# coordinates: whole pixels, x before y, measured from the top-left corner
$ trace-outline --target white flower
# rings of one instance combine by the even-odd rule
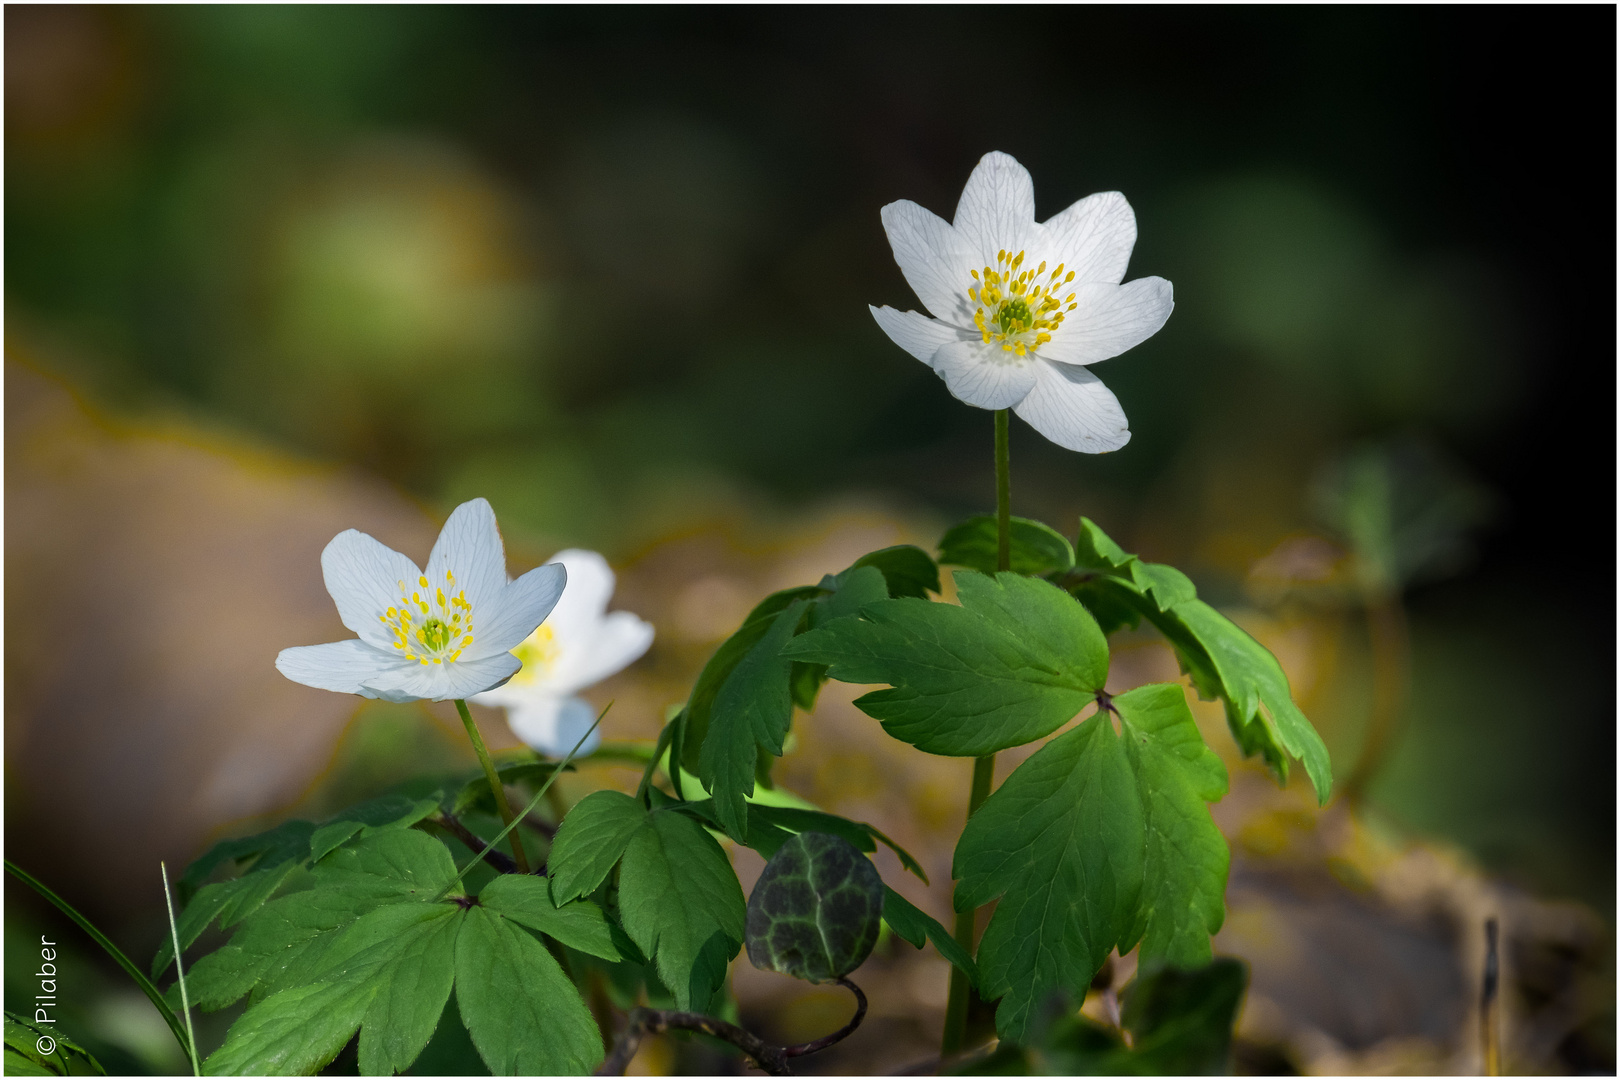
[[[1159,331],[1173,310],[1171,282],[1152,276],[1120,285],[1137,235],[1134,214],[1123,196],[1115,191],[1090,195],[1043,223],[1035,223],[1033,185],[1028,172],[1011,156],[993,151],[971,173],[951,224],[908,200],[883,207],[882,221],[903,275],[934,318],[884,307],[871,309],[881,328],[900,346],[935,369],[955,397],[971,405],[994,410],[1010,408],[1049,440],[1074,451],[1103,452],[1120,448],[1130,439],[1128,424],[1115,396],[1083,366],[1119,355]]]
[[[359,639],[282,650],[275,666],[290,679],[313,687],[397,702],[464,698],[503,684],[521,668],[512,652],[554,609],[567,581],[567,571],[560,565],[540,566],[512,582],[507,577],[503,547],[492,508],[481,498],[462,504],[450,515],[430,555],[426,570],[368,535],[351,529],[336,536],[322,552],[323,576],[345,626],[359,634]]]
[[[616,580],[604,557],[594,552],[572,549],[557,554],[552,562],[566,568],[568,587],[549,619],[513,650],[523,662],[522,670],[503,686],[475,697],[479,704],[507,707],[510,729],[529,746],[555,759],[564,756],[595,722],[596,710],[574,694],[628,666],[646,652],[654,638],[654,627],[629,612],[606,612]],[[601,742],[599,732],[593,732],[575,756],[592,753]]]

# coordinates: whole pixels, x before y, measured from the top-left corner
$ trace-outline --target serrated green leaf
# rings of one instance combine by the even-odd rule
[[[553,841],[547,864],[553,897],[559,905],[594,892],[619,860],[631,838],[646,820],[647,811],[636,799],[615,791],[602,790],[590,794],[573,807],[564,818]]]
[[[922,549],[913,545],[897,545],[869,553],[856,560],[849,569],[857,569],[868,566],[877,568],[885,578],[888,596],[925,598],[928,592],[940,593],[940,580],[937,566],[932,558]]]
[[[1059,1001],[1049,1003],[1028,1046],[1003,1042],[995,1053],[960,1070],[957,1075],[1221,1075],[1229,1071],[1232,1029],[1246,983],[1246,972],[1240,960],[1220,959],[1204,968],[1188,971],[1149,966],[1125,989],[1123,1024],[1133,1037],[1128,1048],[1114,1029],[1106,1028]]]
[[[416,831],[400,829],[381,832],[333,852],[313,870],[313,887],[270,902],[246,920],[227,944],[200,959],[186,975],[192,1002],[205,1009],[220,1009],[252,991],[257,999],[291,985],[299,973],[317,960],[346,926],[382,905],[430,901],[454,878],[454,865],[443,845]],[[177,1000],[176,987],[168,995]]]
[[[204,886],[194,895],[177,921],[176,930],[182,948],[189,947],[217,918],[222,929],[227,929],[258,910],[300,865],[297,860],[285,860],[270,870]],[[173,939],[164,939],[152,966],[153,978],[160,977],[173,961]]]
[[[653,958],[658,973],[675,998],[678,1009],[704,1008],[725,976],[726,965],[742,946],[745,904],[735,873],[718,843],[698,823],[682,813],[667,810],[652,813],[631,838],[624,851],[619,878],[619,912],[624,929],[645,955]]]
[[[1052,991],[1069,990],[1080,995],[1111,950],[1131,929],[1142,886],[1145,825],[1125,747],[1101,712],[1049,742],[1015,770],[968,821],[955,852],[952,875],[959,880],[952,903],[961,912],[1001,899],[980,943],[977,958],[985,998],[1000,998],[996,1025],[1003,1038],[1027,1043],[1034,1011]]]
[[[311,860],[318,861],[366,827],[362,822],[350,820],[338,821],[318,827],[310,838]]]
[[[477,905],[466,912],[456,944],[456,993],[462,1019],[481,1056],[495,1075],[575,1075],[590,1073],[603,1060],[602,1036],[575,987],[542,944],[514,922]]]
[[[1066,571],[1075,565],[1075,553],[1066,538],[1041,522],[1012,516],[1009,529],[1010,549],[1009,568],[1013,573],[1036,576]],[[992,516],[976,516],[948,530],[940,542],[940,563],[970,568],[988,576],[997,572],[999,539],[996,519]]]
[[[697,776],[700,771],[700,756],[716,698],[733,671],[771,627],[777,615],[799,600],[815,600],[826,591],[813,585],[776,592],[755,607],[739,629],[723,642],[700,673],[687,702],[682,755],[678,759],[687,772]]]
[[[614,941],[612,928],[601,908],[588,900],[576,900],[556,907],[553,902],[549,882],[542,876],[507,874],[498,877],[480,892],[477,902],[488,910],[511,919],[531,929],[541,932],[574,949],[614,962],[625,959]]]
[[[408,1068],[433,1034],[454,978],[454,946],[461,913],[455,905],[406,903],[375,909],[337,935],[322,964],[311,966],[305,978],[256,1002],[232,1026],[223,1045],[203,1063],[210,1074],[311,1074],[332,1059],[359,1027],[362,1072],[387,1075]]]
[[[1122,607],[1146,617],[1165,635],[1201,695],[1224,700],[1232,734],[1246,755],[1261,754],[1283,783],[1287,780],[1289,754],[1301,760],[1322,804],[1331,795],[1331,764],[1324,742],[1293,700],[1285,673],[1274,656],[1241,628],[1197,597],[1190,581],[1173,567],[1144,563],[1119,548],[1094,522],[1081,518],[1079,565],[1098,571],[1101,576],[1070,576],[1067,585],[1101,621],[1115,623]]]
[[[1146,836],[1143,886],[1135,924],[1118,946],[1123,954],[1140,940],[1142,962],[1165,961],[1187,967],[1205,965],[1211,958],[1210,938],[1224,922],[1224,894],[1231,855],[1224,838],[1216,826],[1206,805],[1225,796],[1229,778],[1219,758],[1205,745],[1179,685],[1154,683],[1114,697],[1145,820]]]
[[[855,703],[882,723],[888,733],[927,752],[953,756],[981,756],[1039,739],[1074,717],[1105,683],[1108,657],[1105,639],[1085,608],[1050,583],[1009,573],[989,577],[966,570],[955,575],[961,606],[910,599],[887,600],[867,605],[859,619],[843,619],[800,635],[783,652],[792,658],[828,664],[832,677],[852,683],[888,683],[893,688],[867,693]]]
[[[93,1055],[58,1031],[54,1024],[48,1027],[40,1027],[9,1011],[4,1016],[5,1075],[53,1076],[74,1075],[105,1075],[105,1070]],[[42,1051],[40,1046],[48,1046],[49,1052]]]
[[[767,630],[733,669],[715,698],[700,755],[699,777],[714,799],[716,812],[726,831],[735,838],[747,835],[747,804],[744,796],[754,793],[757,746],[780,756],[793,709],[788,679],[790,661],[779,654],[796,631],[811,601],[802,599],[792,603],[775,616]],[[881,576],[871,569],[862,572],[878,579],[881,587]]]
[[[749,960],[756,966],[818,984],[844,977],[865,962],[877,940],[884,899],[884,884],[870,861],[849,841],[829,833],[805,832],[787,841],[768,861],[748,901],[746,912],[746,943]]]
[[[345,821],[355,821],[376,832],[385,829],[407,828],[438,810],[440,799],[436,796],[419,799],[396,793],[392,793],[350,807],[336,814],[328,824]]]
[[[189,901],[191,896],[212,874],[214,870],[228,861],[240,862],[255,858],[250,873],[267,870],[289,859],[303,859],[308,857],[308,841],[315,828],[311,822],[294,820],[283,823],[268,831],[250,836],[221,841],[188,867],[178,883],[177,889],[183,901]]]
[[[1234,1024],[1249,979],[1243,962],[1223,957],[1193,970],[1153,964],[1144,967],[1126,990],[1123,998],[1122,1023],[1133,1035],[1133,1053],[1141,1073],[1160,1075],[1219,1075],[1229,1071],[1230,1047]]]
[[[922,948],[925,941],[931,941],[941,956],[964,973],[976,988],[979,983],[978,968],[972,958],[942,924],[913,905],[903,896],[886,885],[882,917],[895,933],[918,949]]]

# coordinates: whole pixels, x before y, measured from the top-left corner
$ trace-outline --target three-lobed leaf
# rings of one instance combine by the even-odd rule
[[[859,618],[839,620],[799,636],[784,651],[791,658],[829,665],[832,677],[852,683],[889,683],[891,688],[865,694],[855,704],[880,721],[891,735],[932,754],[978,757],[1043,737],[1074,717],[1103,685],[1107,670],[1107,644],[1093,618],[1061,590],[1044,581],[1006,572],[992,577],[965,570],[955,575],[961,606],[910,599],[892,599],[865,605]]]
[[[995,1021],[1003,1038],[1027,1042],[1036,1010],[1049,994],[1065,989],[1083,991],[1116,943],[1131,930],[1142,887],[1145,826],[1127,753],[1106,714],[1100,713],[1049,742],[1016,769],[970,818],[958,844],[953,862],[956,910],[966,911],[1001,898],[977,950],[981,993],[988,999],[1001,998]]]
[[[664,810],[648,813],[623,850],[619,876],[618,906],[622,927],[645,956],[652,957],[658,973],[681,1009],[704,1009],[724,979],[728,962],[738,953],[744,938],[745,905],[738,879],[720,845],[700,824],[681,812]]]
[[[818,984],[844,977],[865,961],[876,942],[885,898],[884,885],[875,867],[856,847],[840,836],[821,832],[803,832],[786,841],[767,862],[746,905],[746,950],[753,965]]]
[[[1167,637],[1202,696],[1223,699],[1232,733],[1245,754],[1261,754],[1283,782],[1287,779],[1289,754],[1302,761],[1320,802],[1325,803],[1331,792],[1331,764],[1324,742],[1293,700],[1287,678],[1276,658],[1249,634],[1200,599],[1192,583],[1175,568],[1143,562],[1123,550],[1089,519],[1082,518],[1075,565],[1092,572],[1068,577],[1070,590],[1104,622],[1113,625],[1144,616]]]
[[[600,790],[588,795],[572,808],[564,818],[554,839],[547,865],[553,898],[558,905],[594,892],[619,861],[631,839],[646,822],[647,811],[635,798],[616,791]]]

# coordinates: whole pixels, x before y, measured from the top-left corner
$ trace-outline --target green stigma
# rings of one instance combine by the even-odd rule
[[[419,638],[426,647],[433,651],[443,650],[449,643],[451,635],[450,627],[443,621],[437,618],[430,618],[422,626],[419,631]]]
[[[1015,297],[1004,303],[998,311],[997,320],[1004,334],[1014,334],[1028,329],[1032,322],[1031,311],[1024,299]]]

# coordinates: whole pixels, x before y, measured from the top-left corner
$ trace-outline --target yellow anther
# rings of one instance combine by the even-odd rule
[[[419,582],[420,586],[424,588],[428,587],[429,582],[425,575],[419,577]]]

